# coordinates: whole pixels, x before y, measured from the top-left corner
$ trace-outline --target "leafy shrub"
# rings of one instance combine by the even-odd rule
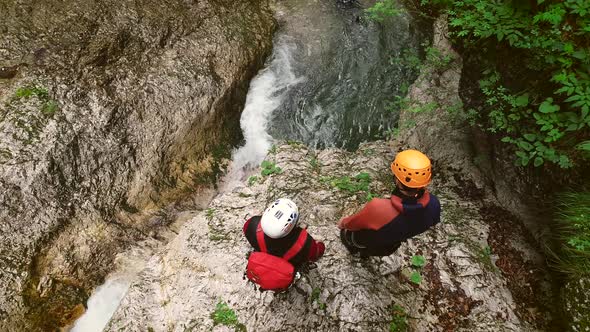
[[[426,42],[421,45],[426,48],[425,49],[426,54],[425,65],[426,66],[436,71],[442,71],[448,68],[455,58],[449,53],[444,53],[439,49],[433,46],[429,46]]]
[[[438,103],[434,102],[428,102],[430,103],[414,105],[415,106],[408,109],[409,112],[414,113],[426,113],[434,111],[437,107],[439,107]]]
[[[571,167],[582,158],[588,158],[588,155],[575,148],[589,134],[590,122],[590,1],[579,0],[522,2],[475,0],[453,1],[441,1],[423,0],[422,4],[443,6],[448,14],[452,37],[466,48],[474,50],[483,55],[499,48],[514,50],[515,57],[509,60],[541,79],[535,80],[502,77],[499,68],[506,67],[504,58],[496,63],[495,57],[482,64],[485,71],[479,87],[485,98],[485,106],[475,112],[471,111],[481,126],[490,131],[504,136],[502,141],[515,146],[518,164],[540,166],[548,162],[567,168]]]
[[[402,11],[397,5],[396,1],[392,0],[382,0],[375,3],[372,7],[365,9],[365,13],[368,19],[375,21],[380,22],[384,21],[387,17],[396,16],[402,13]]]
[[[391,59],[390,63],[399,65],[407,69],[414,71],[418,71],[427,68],[440,72],[448,68],[455,58],[454,58],[452,54],[443,52],[439,49],[433,46],[427,41],[420,44],[424,50],[425,56],[424,60],[421,59],[417,50],[410,48],[403,49],[399,56]],[[399,90],[405,90],[407,88]]]

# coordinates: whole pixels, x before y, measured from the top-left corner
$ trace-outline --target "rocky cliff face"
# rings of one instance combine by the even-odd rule
[[[519,219],[502,207],[487,187],[470,151],[467,134],[454,114],[445,110],[459,100],[457,93],[461,68],[460,57],[453,53],[455,60],[443,68],[427,68],[410,90],[410,96],[416,105],[437,104],[430,112],[402,114],[399,137],[389,142],[376,142],[363,145],[355,153],[338,150],[311,151],[302,145],[288,144],[280,146],[266,158],[283,169],[282,173],[263,177],[216,197],[207,210],[187,222],[173,241],[151,259],[130,289],[110,323],[108,331],[152,331],[225,330],[219,324],[227,323],[238,329],[254,331],[377,331],[402,329],[405,324],[415,331],[527,331],[548,329],[551,321],[551,293],[547,269],[540,251]],[[335,224],[340,218],[356,211],[372,196],[388,196],[393,180],[388,167],[396,151],[403,148],[421,148],[433,158],[436,174],[430,190],[442,200],[442,222],[433,229],[407,242],[394,254],[388,257],[365,260],[349,255],[340,242]],[[243,279],[247,253],[250,249],[241,231],[245,216],[261,213],[269,203],[280,197],[289,197],[299,205],[303,222],[314,237],[325,242],[328,248],[317,268],[305,273],[289,292],[283,294],[261,293]],[[438,20],[435,46],[442,52],[452,52],[445,41],[443,20]],[[367,178],[353,179],[362,172],[370,175],[369,190],[355,190],[353,183]],[[411,262],[414,255],[425,256],[426,264],[420,268]],[[219,319],[224,302],[237,316],[237,322],[225,307],[225,319]],[[413,126],[404,126],[403,121],[413,121]]]
[[[274,22],[266,1],[117,1],[96,1],[3,1],[0,5],[1,19],[0,62],[0,292],[0,330],[48,330],[66,324],[73,306],[84,301],[88,291],[109,271],[114,254],[127,244],[143,238],[168,222],[148,211],[184,196],[200,185],[211,183],[224,148],[219,142],[235,142],[239,137],[239,116],[249,82],[270,50]]]

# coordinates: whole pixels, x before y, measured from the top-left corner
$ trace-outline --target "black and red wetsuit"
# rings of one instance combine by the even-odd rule
[[[398,249],[403,241],[422,233],[440,222],[440,204],[437,197],[425,191],[421,197],[416,199],[408,198],[402,198],[400,192],[394,192],[390,199],[374,199],[365,205],[361,211],[354,215],[345,218],[340,221],[339,226],[344,230],[341,234],[343,242],[351,252],[359,252],[365,256],[388,256]]]
[[[288,261],[297,269],[304,263],[309,261],[313,262],[319,259],[323,254],[325,250],[325,246],[322,242],[316,241],[308,234],[305,244],[298,254]],[[284,237],[276,239],[264,235],[265,242],[267,247],[268,253],[272,255],[282,257],[295,243],[302,229],[297,226],[288,234]],[[251,218],[244,224],[243,231],[248,241],[255,250],[256,251],[261,251],[256,237],[256,231],[261,219],[261,216],[255,216]]]

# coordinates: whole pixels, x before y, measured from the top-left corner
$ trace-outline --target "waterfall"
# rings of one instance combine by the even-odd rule
[[[244,145],[234,151],[232,157],[232,164],[221,188],[230,189],[242,181],[248,169],[255,168],[262,162],[271,146],[273,139],[268,132],[268,125],[274,110],[278,108],[289,90],[294,86],[304,81],[304,77],[297,76],[293,68],[293,54],[297,51],[297,47],[288,36],[281,36],[275,43],[272,56],[266,67],[260,71],[256,77],[251,81],[244,109],[240,121],[241,127],[245,141]]]

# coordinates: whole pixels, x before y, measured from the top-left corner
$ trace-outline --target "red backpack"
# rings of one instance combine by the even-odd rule
[[[302,230],[297,240],[291,248],[281,257],[275,256],[268,254],[263,232],[259,223],[256,232],[257,241],[261,251],[252,253],[249,257],[246,269],[246,276],[253,282],[259,285],[262,290],[268,290],[279,291],[287,289],[294,280],[295,272],[295,267],[288,261],[292,258],[297,255],[304,246],[307,239],[307,233],[305,229]]]

